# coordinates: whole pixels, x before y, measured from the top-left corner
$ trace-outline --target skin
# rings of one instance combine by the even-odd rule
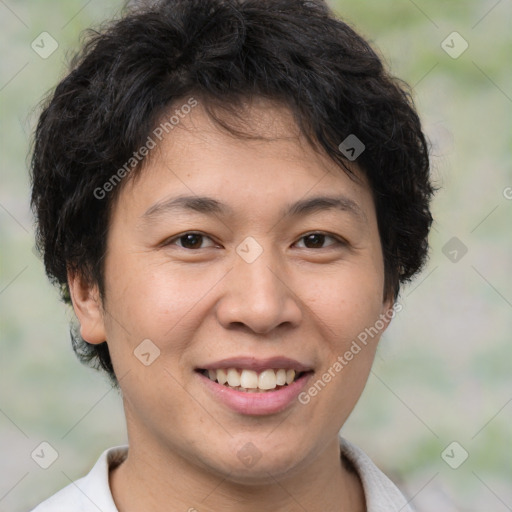
[[[97,287],[70,273],[68,277],[74,306],[84,339],[91,343],[107,342],[122,391],[130,446],[127,460],[110,473],[112,494],[120,512],[184,510],[213,511],[365,511],[364,496],[359,478],[342,467],[337,435],[358,400],[368,378],[380,334],[374,337],[306,406],[296,401],[283,412],[261,416],[239,414],[211,397],[194,368],[232,356],[270,357],[284,355],[313,366],[313,383],[349,348],[360,333],[388,312],[393,302],[383,299],[384,267],[375,209],[370,188],[356,165],[353,169],[361,180],[353,181],[331,160],[306,144],[285,107],[254,99],[246,108],[244,129],[275,140],[242,140],[225,133],[207,117],[200,104],[158,145],[141,174],[125,183],[112,210],[105,263],[105,302],[100,301]],[[142,216],[154,204],[182,194],[210,196],[232,207],[233,215],[208,215],[190,211],[169,211],[147,219]],[[287,219],[279,213],[286,204],[319,195],[343,195],[357,205],[359,215],[338,209],[326,209]],[[264,250],[256,260],[249,264],[235,252],[238,245],[250,235]],[[133,353],[143,339],[150,339],[161,351],[159,356],[147,367]],[[236,455],[250,441],[262,456],[252,467],[246,467]],[[330,234],[316,243],[305,236],[312,231]],[[205,234],[191,242],[177,236],[192,231]]]

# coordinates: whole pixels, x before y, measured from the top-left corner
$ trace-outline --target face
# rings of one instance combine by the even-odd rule
[[[351,180],[336,164],[307,145],[285,109],[259,101],[248,108],[246,120],[253,131],[274,140],[240,140],[225,133],[212,123],[199,105],[153,150],[152,159],[137,178],[125,183],[112,212],[105,264],[105,302],[96,309],[97,289],[79,292],[77,283],[71,280],[74,305],[80,321],[82,337],[93,344],[106,339],[123,394],[131,444],[142,443],[150,449],[214,474],[236,473],[239,482],[258,481],[271,475],[292,474],[319,457],[328,443],[332,443],[362,392],[370,370],[378,340],[390,304],[383,301],[384,269],[375,210],[369,186],[354,167],[361,180]],[[374,333],[361,342],[370,327]]]

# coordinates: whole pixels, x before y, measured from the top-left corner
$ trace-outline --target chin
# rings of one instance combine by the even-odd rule
[[[276,479],[280,479],[284,476],[291,476],[303,463],[300,450],[297,446],[284,442],[277,447],[269,445],[267,439],[267,446],[263,447],[264,436],[258,448],[252,441],[241,442],[239,449],[224,451],[212,460],[212,454],[208,453],[208,470],[220,473],[230,482],[243,485],[262,485],[275,484]]]

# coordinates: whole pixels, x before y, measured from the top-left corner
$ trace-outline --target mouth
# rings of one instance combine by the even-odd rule
[[[259,371],[243,368],[235,368],[204,369],[198,369],[197,371],[214,382],[218,384],[237,391],[251,393],[265,393],[277,391],[290,385],[302,377],[308,371],[302,371],[289,368],[269,368]]]
[[[226,407],[239,414],[257,416],[277,414],[282,412],[298,402],[297,397],[307,384],[314,373],[313,367],[285,357],[277,357],[266,359],[257,359],[253,357],[236,357],[197,367],[195,371],[206,394],[220,405]]]

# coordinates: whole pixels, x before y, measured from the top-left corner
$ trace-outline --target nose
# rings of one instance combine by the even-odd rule
[[[227,329],[246,327],[256,334],[268,334],[280,326],[296,327],[300,322],[303,315],[299,297],[293,289],[293,285],[290,277],[286,272],[278,257],[270,250],[264,250],[254,261],[249,262],[238,256],[235,257],[234,267],[223,281],[224,290],[216,309],[218,321]]]

